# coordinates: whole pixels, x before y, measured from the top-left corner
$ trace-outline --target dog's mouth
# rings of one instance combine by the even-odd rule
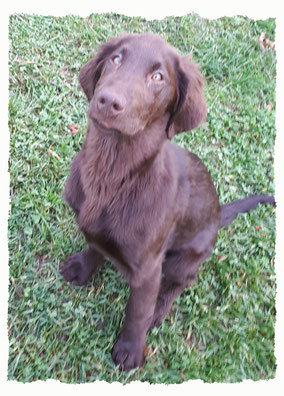
[[[132,133],[129,132],[129,131],[122,129],[115,128],[115,127],[110,124],[106,121],[101,121],[94,117],[90,117],[93,123],[97,130],[104,134],[118,134],[126,136],[132,136],[137,132],[134,128]]]
[[[117,129],[112,127],[106,122],[99,122],[96,118],[92,117],[91,119],[93,123],[99,131],[103,132],[104,133],[112,133],[114,132],[119,133],[121,132]]]

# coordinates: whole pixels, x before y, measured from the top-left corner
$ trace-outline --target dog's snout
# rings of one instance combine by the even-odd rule
[[[104,114],[106,116],[116,116],[123,112],[125,108],[125,99],[120,95],[114,93],[106,92],[101,92],[97,99],[97,106],[100,112]]]

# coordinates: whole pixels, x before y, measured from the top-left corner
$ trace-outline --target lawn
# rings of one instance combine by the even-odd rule
[[[139,32],[150,31],[158,33],[183,54],[191,52],[206,79],[206,96],[209,108],[207,122],[194,131],[180,135],[175,140],[200,156],[210,170],[222,203],[250,194],[274,192],[274,167],[276,58],[274,48],[261,49],[258,38],[264,31],[271,41],[275,38],[275,19],[256,21],[243,17],[224,18],[216,20],[203,19],[195,14],[156,21],[150,21],[113,14],[94,15],[84,18],[75,16],[51,17],[15,14],[10,17],[9,36],[10,99],[9,107],[10,153],[9,167],[10,175],[11,212],[9,219],[9,236],[10,270],[8,328],[10,342],[8,379],[24,382],[53,378],[67,383],[92,382],[96,380],[128,382],[138,380],[153,383],[180,383],[194,378],[209,382],[233,382],[274,378],[276,367],[274,351],[275,295],[275,207],[261,206],[248,214],[240,215],[231,226],[222,229],[213,254],[202,266],[194,285],[177,299],[170,314],[159,329],[154,329],[147,335],[148,353],[144,367],[127,373],[119,371],[113,364],[110,353],[123,319],[124,309],[129,291],[127,285],[109,261],[100,271],[97,277],[81,288],[65,283],[59,272],[59,264],[66,256],[83,248],[86,242],[76,226],[72,212],[62,199],[62,192],[72,156],[81,148],[85,136],[87,103],[82,91],[78,89],[78,71],[104,41],[123,32]]]

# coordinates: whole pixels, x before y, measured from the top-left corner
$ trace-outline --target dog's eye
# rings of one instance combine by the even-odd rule
[[[161,81],[163,78],[162,74],[159,72],[155,72],[152,76],[151,78],[155,81]]]
[[[117,65],[119,65],[121,63],[121,59],[122,59],[121,55],[116,55],[112,57],[112,62]]]

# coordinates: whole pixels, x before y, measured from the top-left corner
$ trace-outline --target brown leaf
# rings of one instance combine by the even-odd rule
[[[265,32],[262,32],[259,38],[258,37],[258,41],[260,45],[260,49],[263,50],[265,49],[265,47],[264,43],[266,35]]]
[[[274,48],[275,44],[275,42],[270,40],[270,39],[267,38],[265,41],[267,47],[268,46],[272,48]]]
[[[49,154],[58,159],[59,160],[60,160],[60,156],[50,149],[48,149],[48,154]]]
[[[148,346],[147,344],[144,350],[144,357],[146,357],[150,348],[149,344]]]
[[[218,257],[219,261],[223,261],[227,259],[228,256],[226,254],[225,256],[221,255],[217,255],[217,259]]]
[[[260,46],[261,50],[263,50],[267,47],[275,48],[274,47],[275,45],[276,44],[267,37],[265,32],[262,32],[258,39],[259,44],[260,42]]]
[[[70,129],[70,130],[72,134],[74,134],[78,132],[78,128],[79,128],[77,125],[73,124],[67,127]]]

